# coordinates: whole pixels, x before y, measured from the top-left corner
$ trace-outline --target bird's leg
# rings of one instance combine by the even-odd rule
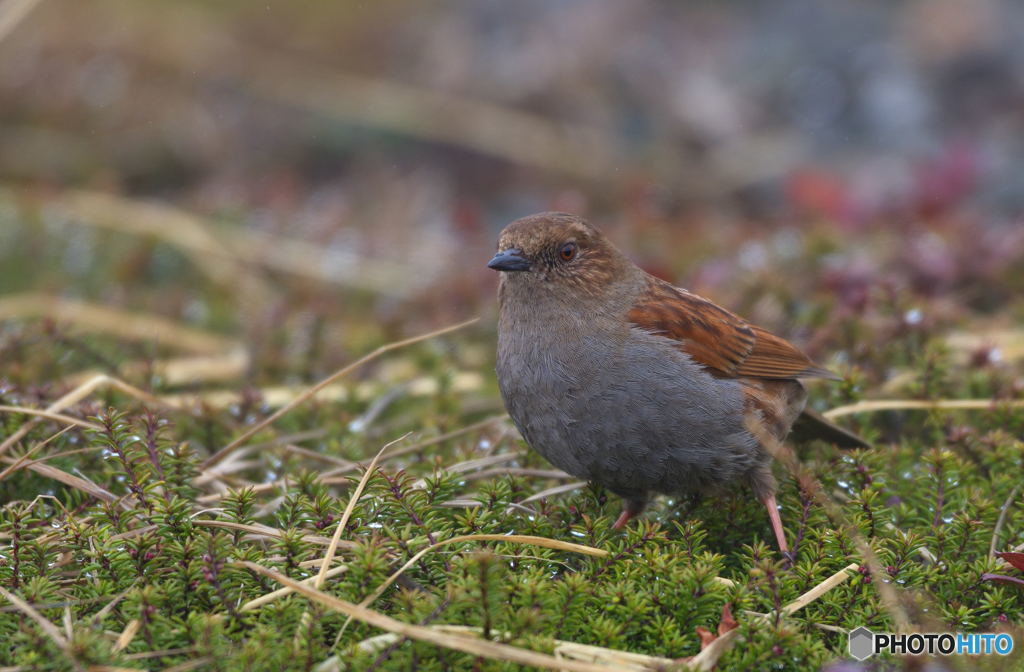
[[[613,525],[613,529],[623,529],[629,521],[641,513],[647,504],[646,500],[636,499],[630,499],[628,498],[624,500],[624,504],[622,512],[616,521]]]
[[[767,510],[774,533],[780,550],[784,556],[788,557],[789,553],[784,531],[783,529],[774,494],[771,494],[764,497],[762,501]]]

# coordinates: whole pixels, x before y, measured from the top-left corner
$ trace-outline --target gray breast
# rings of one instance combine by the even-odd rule
[[[498,379],[508,411],[527,442],[553,464],[575,476],[598,482],[622,496],[640,496],[647,492],[680,493],[712,490],[747,474],[767,458],[742,424],[743,397],[738,382],[712,377],[665,339],[634,329],[622,338],[541,339],[531,343],[499,342]]]

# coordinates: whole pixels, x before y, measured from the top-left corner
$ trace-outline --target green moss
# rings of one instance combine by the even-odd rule
[[[375,382],[375,393],[338,402],[311,400],[259,432],[210,479],[200,462],[272,412],[257,393],[261,386],[310,382],[391,337],[358,306],[367,327],[350,326],[351,339],[331,350],[338,362],[295,358],[288,329],[275,322],[254,336],[266,358],[245,385],[231,380],[238,402],[225,408],[198,404],[183,411],[147,409],[122,392],[103,389],[64,412],[99,424],[97,431],[69,430],[54,422],[37,422],[7,455],[16,461],[43,440],[51,442],[31,457],[93,485],[76,488],[23,465],[0,480],[0,584],[30,603],[70,641],[65,651],[36,623],[8,603],[0,608],[0,665],[30,670],[69,670],[95,664],[157,670],[191,661],[209,670],[309,670],[333,656],[342,669],[505,670],[516,666],[407,640],[370,645],[382,631],[291,594],[252,610],[242,606],[281,587],[238,563],[254,562],[297,580],[313,577],[363,472],[348,461],[367,463],[383,444],[412,431],[396,452],[422,440],[427,445],[382,463],[351,512],[337,557],[346,570],[325,582],[324,591],[349,602],[360,603],[411,557],[438,542],[462,535],[531,535],[602,549],[605,558],[510,542],[468,541],[442,546],[419,558],[371,607],[408,624],[467,626],[496,641],[550,653],[562,642],[586,644],[674,659],[700,652],[699,627],[715,633],[728,603],[739,622],[740,643],[724,654],[716,670],[812,670],[845,655],[848,628],[894,628],[894,617],[879,596],[878,583],[893,585],[909,618],[927,630],[990,631],[1024,625],[1024,592],[983,578],[985,572],[1010,573],[988,554],[1002,509],[1009,502],[994,547],[1000,551],[1024,544],[1024,514],[1019,487],[1024,459],[1024,414],[1004,404],[973,412],[882,412],[850,416],[843,421],[876,444],[872,450],[842,452],[821,444],[798,446],[801,460],[880,559],[882,576],[871,574],[851,535],[780,469],[782,514],[796,557],[792,566],[778,555],[763,509],[746,491],[722,498],[660,500],[625,533],[610,529],[621,502],[601,488],[589,486],[522,504],[540,490],[566,483],[498,421],[435,443],[429,438],[472,425],[501,411],[487,357],[494,334],[468,331],[390,355],[399,375],[378,362],[353,374],[350,383]],[[971,365],[945,345],[937,327],[906,325],[901,317],[913,302],[883,295],[861,314],[841,313],[831,335],[846,381],[812,389],[812,402],[820,409],[880,396],[879,386],[894,371],[909,367],[903,394],[924,398],[1019,397],[1012,368]],[[4,375],[0,405],[44,406],[68,390],[67,376],[89,367],[118,375],[125,362],[174,354],[173,344],[131,346],[57,322],[12,319],[0,322]],[[809,289],[758,286],[754,295],[772,295],[805,326],[820,326],[837,307]],[[757,618],[787,604],[852,563],[858,571],[792,616]],[[223,306],[223,298],[192,271],[179,280],[210,306]],[[0,441],[34,420],[25,414],[1,413]],[[457,372],[483,373],[484,385],[468,394],[454,390]],[[164,381],[136,370],[129,381],[158,395],[170,391]],[[408,395],[403,383],[414,378],[434,379],[438,392],[425,396]],[[155,271],[137,276],[139,297],[161,295]],[[234,320],[218,308],[200,326],[230,330]],[[491,455],[509,458],[466,470],[452,467]],[[230,525],[273,527],[264,537]],[[995,661],[951,661],[965,670]],[[314,310],[298,299],[285,313]],[[348,326],[348,307],[330,316]],[[128,628],[123,650],[114,646]]]

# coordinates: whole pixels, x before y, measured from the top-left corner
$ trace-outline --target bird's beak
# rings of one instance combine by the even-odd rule
[[[498,252],[487,264],[489,268],[500,271],[512,272],[529,270],[531,265],[529,260],[522,256],[522,251],[513,248]]]

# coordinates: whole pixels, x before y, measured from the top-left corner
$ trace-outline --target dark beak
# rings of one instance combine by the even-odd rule
[[[487,264],[489,268],[500,271],[512,272],[529,270],[531,265],[529,260],[522,256],[522,251],[513,248],[498,252]]]

